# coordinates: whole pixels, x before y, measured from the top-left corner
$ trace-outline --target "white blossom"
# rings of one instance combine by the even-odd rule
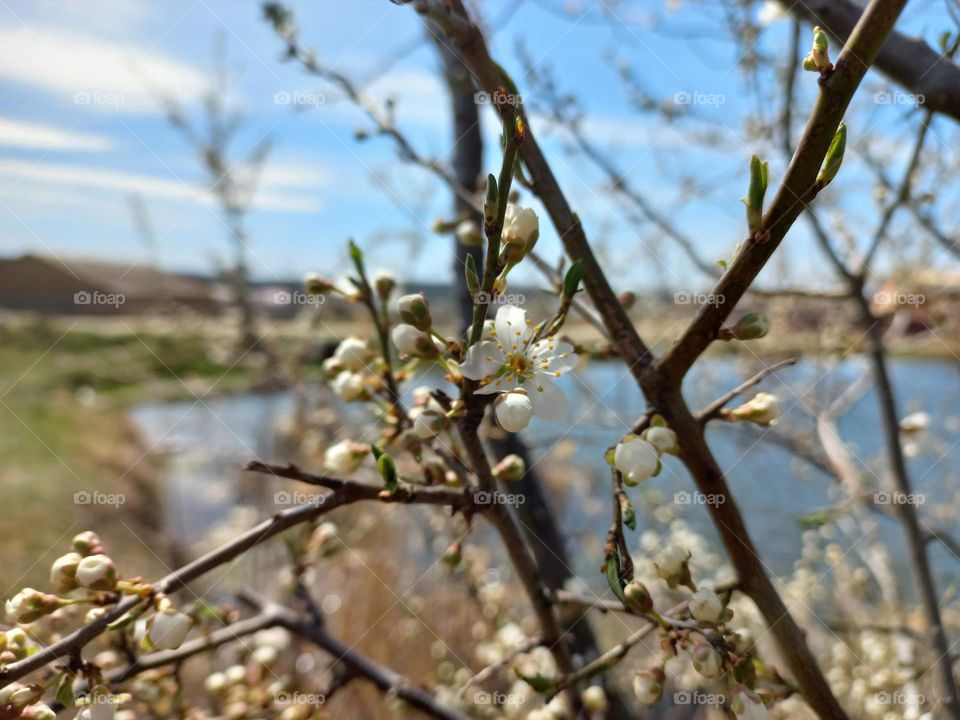
[[[51,567],[51,584],[59,591],[68,591],[77,587],[76,576],[77,569],[83,558],[79,553],[71,552],[62,556],[55,560]]]
[[[480,394],[509,392],[519,387],[526,392],[538,417],[548,420],[561,420],[566,414],[567,406],[565,397],[553,381],[577,365],[578,358],[570,344],[549,337],[533,342],[533,331],[524,310],[512,305],[504,305],[498,310],[494,324],[493,338],[476,343],[470,347],[461,366],[461,373],[468,379],[485,382],[476,392]]]
[[[654,426],[647,429],[642,437],[656,448],[659,453],[675,452],[677,446],[677,437],[675,432],[668,427],[660,426]]]
[[[762,425],[769,425],[775,422],[780,416],[780,406],[778,397],[770,393],[760,392],[749,401],[730,411],[730,415],[737,419],[749,421]]]
[[[664,547],[657,553],[654,562],[658,575],[665,579],[675,578],[680,576],[683,571],[684,564],[689,560],[690,554],[685,550],[675,545],[669,545]]]

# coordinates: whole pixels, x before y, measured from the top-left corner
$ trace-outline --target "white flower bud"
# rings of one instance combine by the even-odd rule
[[[413,432],[421,439],[425,440],[434,437],[444,430],[446,423],[446,418],[441,414],[433,410],[422,410],[415,415],[413,426]]]
[[[51,569],[51,583],[57,591],[64,592],[77,588],[76,576],[77,568],[83,557],[78,553],[72,552],[64,555],[53,562]]]
[[[193,623],[192,619],[187,615],[172,608],[167,608],[155,614],[149,624],[148,636],[151,643],[155,648],[162,650],[172,650],[178,648],[184,641]]]
[[[927,412],[919,411],[906,416],[900,421],[900,430],[905,434],[912,434],[920,432],[928,428],[930,421],[930,416]]]
[[[12,622],[23,623],[30,623],[57,610],[60,606],[60,602],[57,596],[41,592],[32,588],[24,588],[12,598],[6,601],[5,608],[8,616]]]
[[[75,550],[79,553],[84,556],[99,554],[103,553],[103,546],[97,534],[91,531],[85,531],[74,536],[72,543]]]
[[[429,331],[432,325],[432,319],[428,302],[422,294],[415,293],[401,297],[397,302],[397,306],[398,314],[402,322],[412,326],[419,330],[425,332]]]
[[[459,243],[468,247],[476,247],[482,245],[484,238],[482,230],[476,222],[472,220],[465,220],[458,224],[455,230],[456,237]]]
[[[662,669],[658,667],[648,670],[644,670],[637,673],[634,678],[633,683],[634,692],[639,702],[647,704],[653,704],[657,703],[661,700],[665,681],[665,675]]]
[[[656,448],[660,454],[676,452],[677,448],[677,437],[675,432],[668,427],[660,426],[654,426],[649,428],[644,432],[642,437],[648,442]]]
[[[659,467],[659,454],[655,446],[641,438],[634,437],[630,439],[626,439],[617,445],[614,457],[614,462],[617,469],[623,474],[625,483],[632,486],[648,479],[656,473]]]
[[[500,394],[495,403],[495,414],[498,422],[503,429],[509,432],[517,432],[527,427],[534,414],[533,404],[525,392],[520,390]]]
[[[319,276],[318,274],[311,272],[304,275],[304,288],[307,293],[313,295],[323,295],[332,290],[334,286],[332,282]]]
[[[654,564],[658,575],[669,582],[677,582],[686,571],[686,564],[690,557],[689,553],[678,546],[668,545],[660,550],[655,557]]]
[[[111,590],[116,586],[117,574],[113,561],[108,556],[101,554],[87,556],[79,563],[76,573],[76,579],[79,585],[92,590]]]
[[[701,641],[696,644],[691,652],[694,667],[696,671],[705,677],[710,678],[718,676],[722,668],[722,659],[720,655],[710,643],[705,641]]]
[[[604,689],[598,685],[591,685],[584,690],[581,694],[581,698],[584,708],[591,714],[598,714],[606,712],[608,708],[608,701]]]
[[[530,208],[522,208],[513,204],[508,204],[505,214],[503,232],[503,241],[508,244],[528,248],[535,242],[539,234],[539,223],[538,218],[534,210]]]
[[[689,602],[689,610],[692,617],[699,622],[711,624],[715,624],[720,621],[724,610],[723,603],[717,594],[713,591],[707,588],[701,588],[694,593]]]
[[[220,672],[215,672],[207,677],[204,682],[204,686],[207,691],[212,694],[218,694],[227,688],[227,680],[225,675]]]
[[[31,705],[26,707],[20,717],[23,720],[56,720],[56,713],[47,705],[40,703]]]
[[[324,464],[326,468],[335,473],[342,474],[349,474],[355,472],[362,464],[366,456],[370,451],[370,446],[363,443],[358,443],[351,440],[344,440],[327,448],[324,455]]]
[[[347,370],[358,371],[362,369],[366,366],[369,355],[369,350],[366,342],[356,337],[348,337],[341,342],[334,353],[333,357],[340,361]]]
[[[331,383],[331,388],[343,401],[350,402],[361,399],[365,393],[365,389],[362,376],[354,372],[342,372]]]
[[[756,395],[750,400],[731,411],[729,415],[737,419],[751,422],[761,425],[771,425],[780,417],[779,399],[773,394],[762,392]]]
[[[252,654],[253,659],[262,666],[267,667],[271,666],[277,661],[279,654],[276,648],[268,645],[264,645],[256,647]]]
[[[412,357],[417,357],[430,359],[438,356],[439,350],[436,340],[425,332],[423,332],[408,324],[397,324],[391,332],[391,339],[401,354]]]

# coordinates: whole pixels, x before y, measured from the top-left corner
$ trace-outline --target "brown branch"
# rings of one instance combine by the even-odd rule
[[[252,462],[250,469],[280,476],[296,475],[296,479],[330,488],[334,491],[313,502],[286,509],[261,522],[232,540],[188,563],[153,584],[155,592],[169,594],[290,528],[321,516],[338,507],[362,500],[378,500],[384,502],[422,502],[468,509],[474,508],[471,496],[459,491],[444,488],[402,487],[393,496],[381,497],[379,488],[323,476],[314,476],[291,467],[276,467]],[[110,611],[52,644],[23,659],[0,667],[0,689],[55,660],[76,655],[88,643],[107,630],[109,625],[142,603],[140,597],[125,597]]]
[[[413,707],[432,717],[448,720],[471,720],[466,715],[437,701],[433,694],[394,671],[363,654],[334,637],[314,620],[287,607],[267,602],[250,593],[244,593],[245,602],[259,607],[265,612],[275,618],[276,624],[299,636],[312,642],[328,653],[355,675],[367,679],[385,695],[398,697]]]

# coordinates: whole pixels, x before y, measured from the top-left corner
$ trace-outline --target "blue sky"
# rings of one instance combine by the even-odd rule
[[[246,110],[248,126],[235,145],[237,156],[247,152],[260,137],[269,136],[275,144],[249,221],[252,263],[259,278],[288,278],[314,269],[334,275],[346,269],[345,240],[352,236],[371,252],[373,265],[391,267],[408,279],[450,279],[448,238],[431,235],[429,225],[449,208],[449,194],[426,173],[398,164],[391,143],[380,137],[357,143],[355,129],[370,126],[334,89],[279,60],[281,45],[263,20],[259,3],[245,0],[83,0],[4,0],[0,8],[0,255],[30,252],[158,263],[169,268],[208,271],[227,254],[226,234],[215,205],[199,189],[204,177],[185,142],[165,121],[149,88],[158,88],[179,98],[194,118],[201,118],[199,99],[212,71],[218,35],[225,41],[234,82],[230,97]],[[527,0],[510,12],[508,2],[479,2],[486,20],[495,25],[493,50],[525,91],[517,44],[541,67],[549,67],[565,91],[576,92],[591,118],[590,132],[643,191],[695,239],[708,259],[728,257],[745,231],[741,204],[750,152],[771,157],[772,183],[779,179],[785,162],[743,129],[743,118],[760,103],[736,62],[744,50],[727,38],[718,9],[689,3],[627,3],[617,6],[614,29],[591,1]],[[445,92],[437,74],[438,60],[414,11],[382,0],[291,2],[305,43],[326,63],[362,81],[377,77],[367,90],[378,99],[395,98],[397,123],[424,154],[447,158],[451,143]],[[661,248],[625,218],[624,205],[603,188],[600,175],[585,159],[571,154],[562,134],[539,119],[534,96],[526,101],[561,182],[602,254],[616,262],[618,282],[624,286],[686,288],[697,275],[668,241]],[[872,140],[896,168],[910,132],[909,106],[879,107],[871,94],[885,84],[873,77],[850,113],[879,136]],[[696,118],[669,123],[635,114],[616,70],[620,62],[637,72],[650,95],[668,101],[678,93],[706,93],[724,101],[695,107]],[[770,274],[785,270],[812,283],[819,278],[811,244],[799,227]],[[913,2],[901,26],[932,39],[949,25],[941,2]],[[132,192],[145,200],[158,240],[149,248],[136,234],[129,206]],[[757,48],[779,57],[786,47],[787,23],[771,22],[762,33]],[[715,189],[678,209],[679,179],[693,173]],[[489,170],[497,169],[495,120],[488,109],[483,117]],[[683,133],[708,127],[722,140],[712,150],[690,144]],[[278,101],[285,94],[323,95],[323,102],[296,112]],[[942,120],[935,128],[933,145],[953,154],[954,128]],[[559,257],[559,242],[545,223],[539,250],[550,260]],[[851,192],[843,207],[855,219],[873,214],[866,201]],[[815,78],[802,77],[801,104],[813,97]],[[388,73],[378,76],[378,67],[401,54]],[[843,181],[856,182],[855,169]]]

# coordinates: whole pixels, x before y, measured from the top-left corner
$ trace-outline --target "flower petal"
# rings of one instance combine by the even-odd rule
[[[464,377],[473,380],[479,380],[494,373],[505,364],[506,359],[501,351],[497,347],[497,343],[490,341],[483,341],[473,345],[468,349],[465,360],[461,363],[460,368]]]
[[[542,419],[550,421],[556,421],[563,420],[567,414],[567,403],[564,393],[551,381],[541,376],[523,384],[523,388],[528,394],[533,404],[535,414]]]
[[[526,322],[526,311],[513,305],[504,305],[497,312],[495,322],[496,333],[497,339],[502,346],[504,352],[518,349],[526,344],[532,334],[532,330]]]

